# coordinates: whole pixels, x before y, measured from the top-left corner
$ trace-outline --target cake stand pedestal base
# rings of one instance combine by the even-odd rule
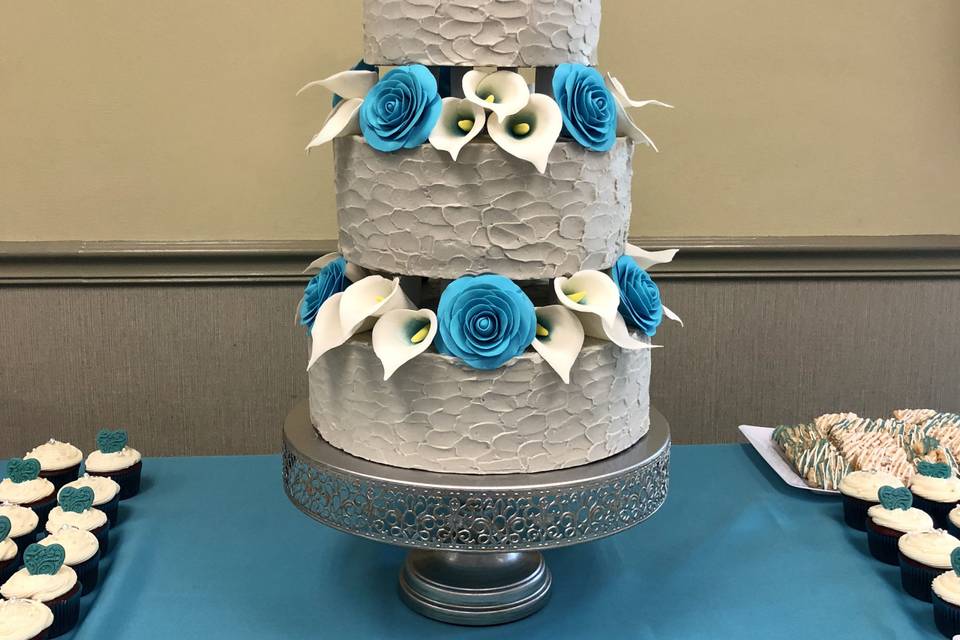
[[[284,426],[283,479],[286,495],[297,508],[323,524],[357,536],[411,548],[400,574],[400,594],[405,603],[417,613],[448,623],[476,626],[508,623],[535,613],[547,603],[553,579],[540,550],[583,543],[618,533],[645,521],[664,503],[668,487],[670,442],[669,423],[652,408],[650,430],[636,445],[610,458],[573,468],[529,474],[479,475],[438,473],[380,465],[352,456],[328,444],[314,431],[305,401],[291,411]]]

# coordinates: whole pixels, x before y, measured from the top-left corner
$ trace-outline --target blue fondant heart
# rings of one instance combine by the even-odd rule
[[[33,458],[24,459],[16,458],[11,458],[7,464],[7,475],[13,482],[18,483],[26,482],[38,478],[41,468],[39,461]]]
[[[933,463],[926,461],[921,461],[917,463],[917,472],[922,475],[930,477],[944,479],[949,478],[952,474],[950,467],[944,463]]]
[[[882,486],[878,491],[878,498],[881,504],[885,509],[892,510],[896,509],[907,510],[911,508],[912,504],[912,494],[909,489],[902,487],[896,488],[889,486]]]
[[[128,439],[128,433],[124,430],[113,430],[103,429],[98,432],[96,439],[98,448],[103,453],[115,453],[120,451],[126,446]]]
[[[954,572],[958,575],[960,575],[960,547],[958,547],[953,549],[950,556],[951,566]]]
[[[11,530],[12,525],[10,519],[6,516],[0,514],[0,542],[3,542],[8,536]]]
[[[65,556],[65,552],[64,547],[58,544],[43,545],[34,543],[28,546],[25,550],[23,556],[23,562],[30,575],[55,575],[64,564]]]
[[[92,507],[94,499],[94,491],[89,487],[64,487],[60,492],[58,498],[59,505],[65,511],[77,513],[81,513]]]

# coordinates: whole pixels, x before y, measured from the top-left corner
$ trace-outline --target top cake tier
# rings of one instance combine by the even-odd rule
[[[364,0],[364,61],[374,65],[401,65],[413,63],[442,66],[547,67],[567,63],[596,64],[601,13],[600,0]]]

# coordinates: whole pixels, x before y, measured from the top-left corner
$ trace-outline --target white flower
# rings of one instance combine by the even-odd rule
[[[565,384],[569,383],[570,371],[581,350],[584,340],[584,329],[577,315],[562,305],[552,305],[536,308],[537,321],[536,336],[531,345],[559,375]]]
[[[428,309],[415,310],[407,309],[393,309],[382,316],[373,327],[372,336],[372,345],[384,368],[384,380],[389,379],[398,368],[427,349],[432,343],[437,331],[437,318],[434,312]]]
[[[306,150],[308,151],[337,137],[359,134],[359,110],[365,96],[378,81],[379,75],[376,71],[347,70],[307,84],[298,91],[297,95],[312,87],[324,87],[342,98],[328,115],[320,130],[307,145]]]
[[[360,332],[372,329],[377,318],[394,309],[412,309],[413,305],[403,292],[399,285],[399,277],[389,280],[378,275],[370,275],[348,286],[344,292],[333,295],[323,303],[317,313],[311,330],[312,344],[308,370],[326,351],[341,345],[352,336]]]
[[[670,249],[653,252],[645,250],[627,242],[625,249],[625,255],[632,258],[643,269],[648,271],[657,265],[671,262],[678,252],[678,249]],[[661,304],[665,316],[683,326],[683,322],[680,317],[666,306]]]
[[[615,282],[605,273],[593,270],[583,270],[568,278],[559,277],[554,280],[554,288],[558,299],[563,306],[576,313],[586,335],[595,338],[608,340],[625,349],[648,349],[653,347],[649,343],[635,338],[629,333],[625,322],[618,310],[620,302],[620,292]]]
[[[505,118],[518,112],[527,104],[531,95],[527,83],[520,74],[512,71],[501,70],[489,74],[475,70],[471,70],[464,75],[462,82],[463,92],[465,99],[483,108],[488,109],[501,118]]]
[[[668,108],[674,108],[670,105],[656,100],[632,100],[627,94],[625,89],[620,81],[607,72],[606,85],[613,95],[617,106],[617,135],[628,137],[635,141],[649,146],[658,151],[653,141],[640,129],[636,125],[630,117],[626,110],[627,107],[639,108],[649,105],[653,105]]]
[[[441,114],[429,137],[429,141],[434,148],[449,153],[455,162],[461,149],[481,132],[486,122],[486,116],[483,108],[465,99],[448,97],[442,99],[442,107]]]
[[[329,263],[342,256],[336,252],[332,252],[322,256],[311,263],[303,271],[304,274],[312,274],[318,272]],[[361,267],[349,262],[346,262],[345,277],[352,282],[356,282],[367,276],[366,271]]]
[[[514,156],[532,163],[543,174],[550,153],[562,129],[562,118],[560,108],[551,97],[541,94],[531,94],[526,106],[516,113],[502,119],[496,115],[492,116],[488,122],[487,129],[492,139],[505,151]]]

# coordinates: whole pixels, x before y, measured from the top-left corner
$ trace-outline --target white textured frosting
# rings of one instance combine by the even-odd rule
[[[882,471],[855,471],[845,475],[839,485],[840,492],[848,496],[871,502],[878,502],[878,490],[883,486],[890,486],[895,488],[904,487],[903,482],[895,475]]]
[[[930,515],[920,509],[912,508],[906,510],[900,509],[887,509],[878,504],[869,508],[867,512],[872,521],[879,526],[891,529],[905,533],[923,531],[932,529],[934,524]]]
[[[94,530],[107,523],[107,515],[102,511],[95,508],[91,508],[79,513],[64,511],[59,505],[50,511],[46,525],[46,530],[50,533],[55,533],[61,528],[65,526],[71,526],[90,531]]]
[[[16,538],[32,532],[35,530],[39,523],[39,517],[32,509],[12,504],[0,504],[0,514],[8,517],[11,522],[11,526],[10,537]]]
[[[9,536],[2,541],[0,541],[0,563],[11,559],[17,554],[18,550],[17,546]]]
[[[906,533],[898,539],[898,547],[901,553],[908,558],[930,567],[946,569],[951,567],[950,555],[953,550],[960,545],[960,540],[942,530],[935,529],[926,531]]]
[[[64,488],[67,487],[77,488],[88,487],[94,491],[94,500],[93,505],[98,506],[109,502],[120,492],[120,487],[118,483],[109,477],[99,476],[93,476],[86,474],[84,476],[65,485]]]
[[[70,444],[52,439],[24,454],[24,458],[33,458],[39,461],[43,471],[52,471],[66,469],[81,462],[83,458],[82,451]]]
[[[47,479],[38,477],[32,480],[18,483],[14,482],[8,477],[0,481],[0,501],[18,504],[26,504],[36,502],[48,497],[52,497],[55,490],[54,485]]]
[[[35,600],[25,599],[16,599],[0,602],[0,640],[30,640],[51,626],[54,620],[53,614],[49,607]]]
[[[49,601],[67,593],[76,585],[77,575],[71,567],[64,565],[53,575],[31,575],[26,568],[19,569],[0,589],[0,595],[7,599],[18,598],[30,598],[42,601]]]
[[[99,543],[96,537],[89,531],[70,526],[64,526],[55,533],[48,536],[38,542],[43,545],[60,544],[65,549],[65,563],[71,566],[76,566],[92,558],[99,549]]]
[[[952,569],[937,576],[932,583],[933,592],[942,599],[947,602],[956,606],[960,606],[960,577]]]
[[[960,480],[955,475],[948,478],[938,478],[916,474],[913,478],[910,484],[910,490],[916,495],[937,502],[955,502],[960,501]]]
[[[85,464],[86,471],[100,473],[107,473],[117,471],[131,467],[141,460],[141,454],[135,449],[128,447],[124,447],[121,451],[112,453],[104,453],[98,450],[91,452],[87,458]]]

